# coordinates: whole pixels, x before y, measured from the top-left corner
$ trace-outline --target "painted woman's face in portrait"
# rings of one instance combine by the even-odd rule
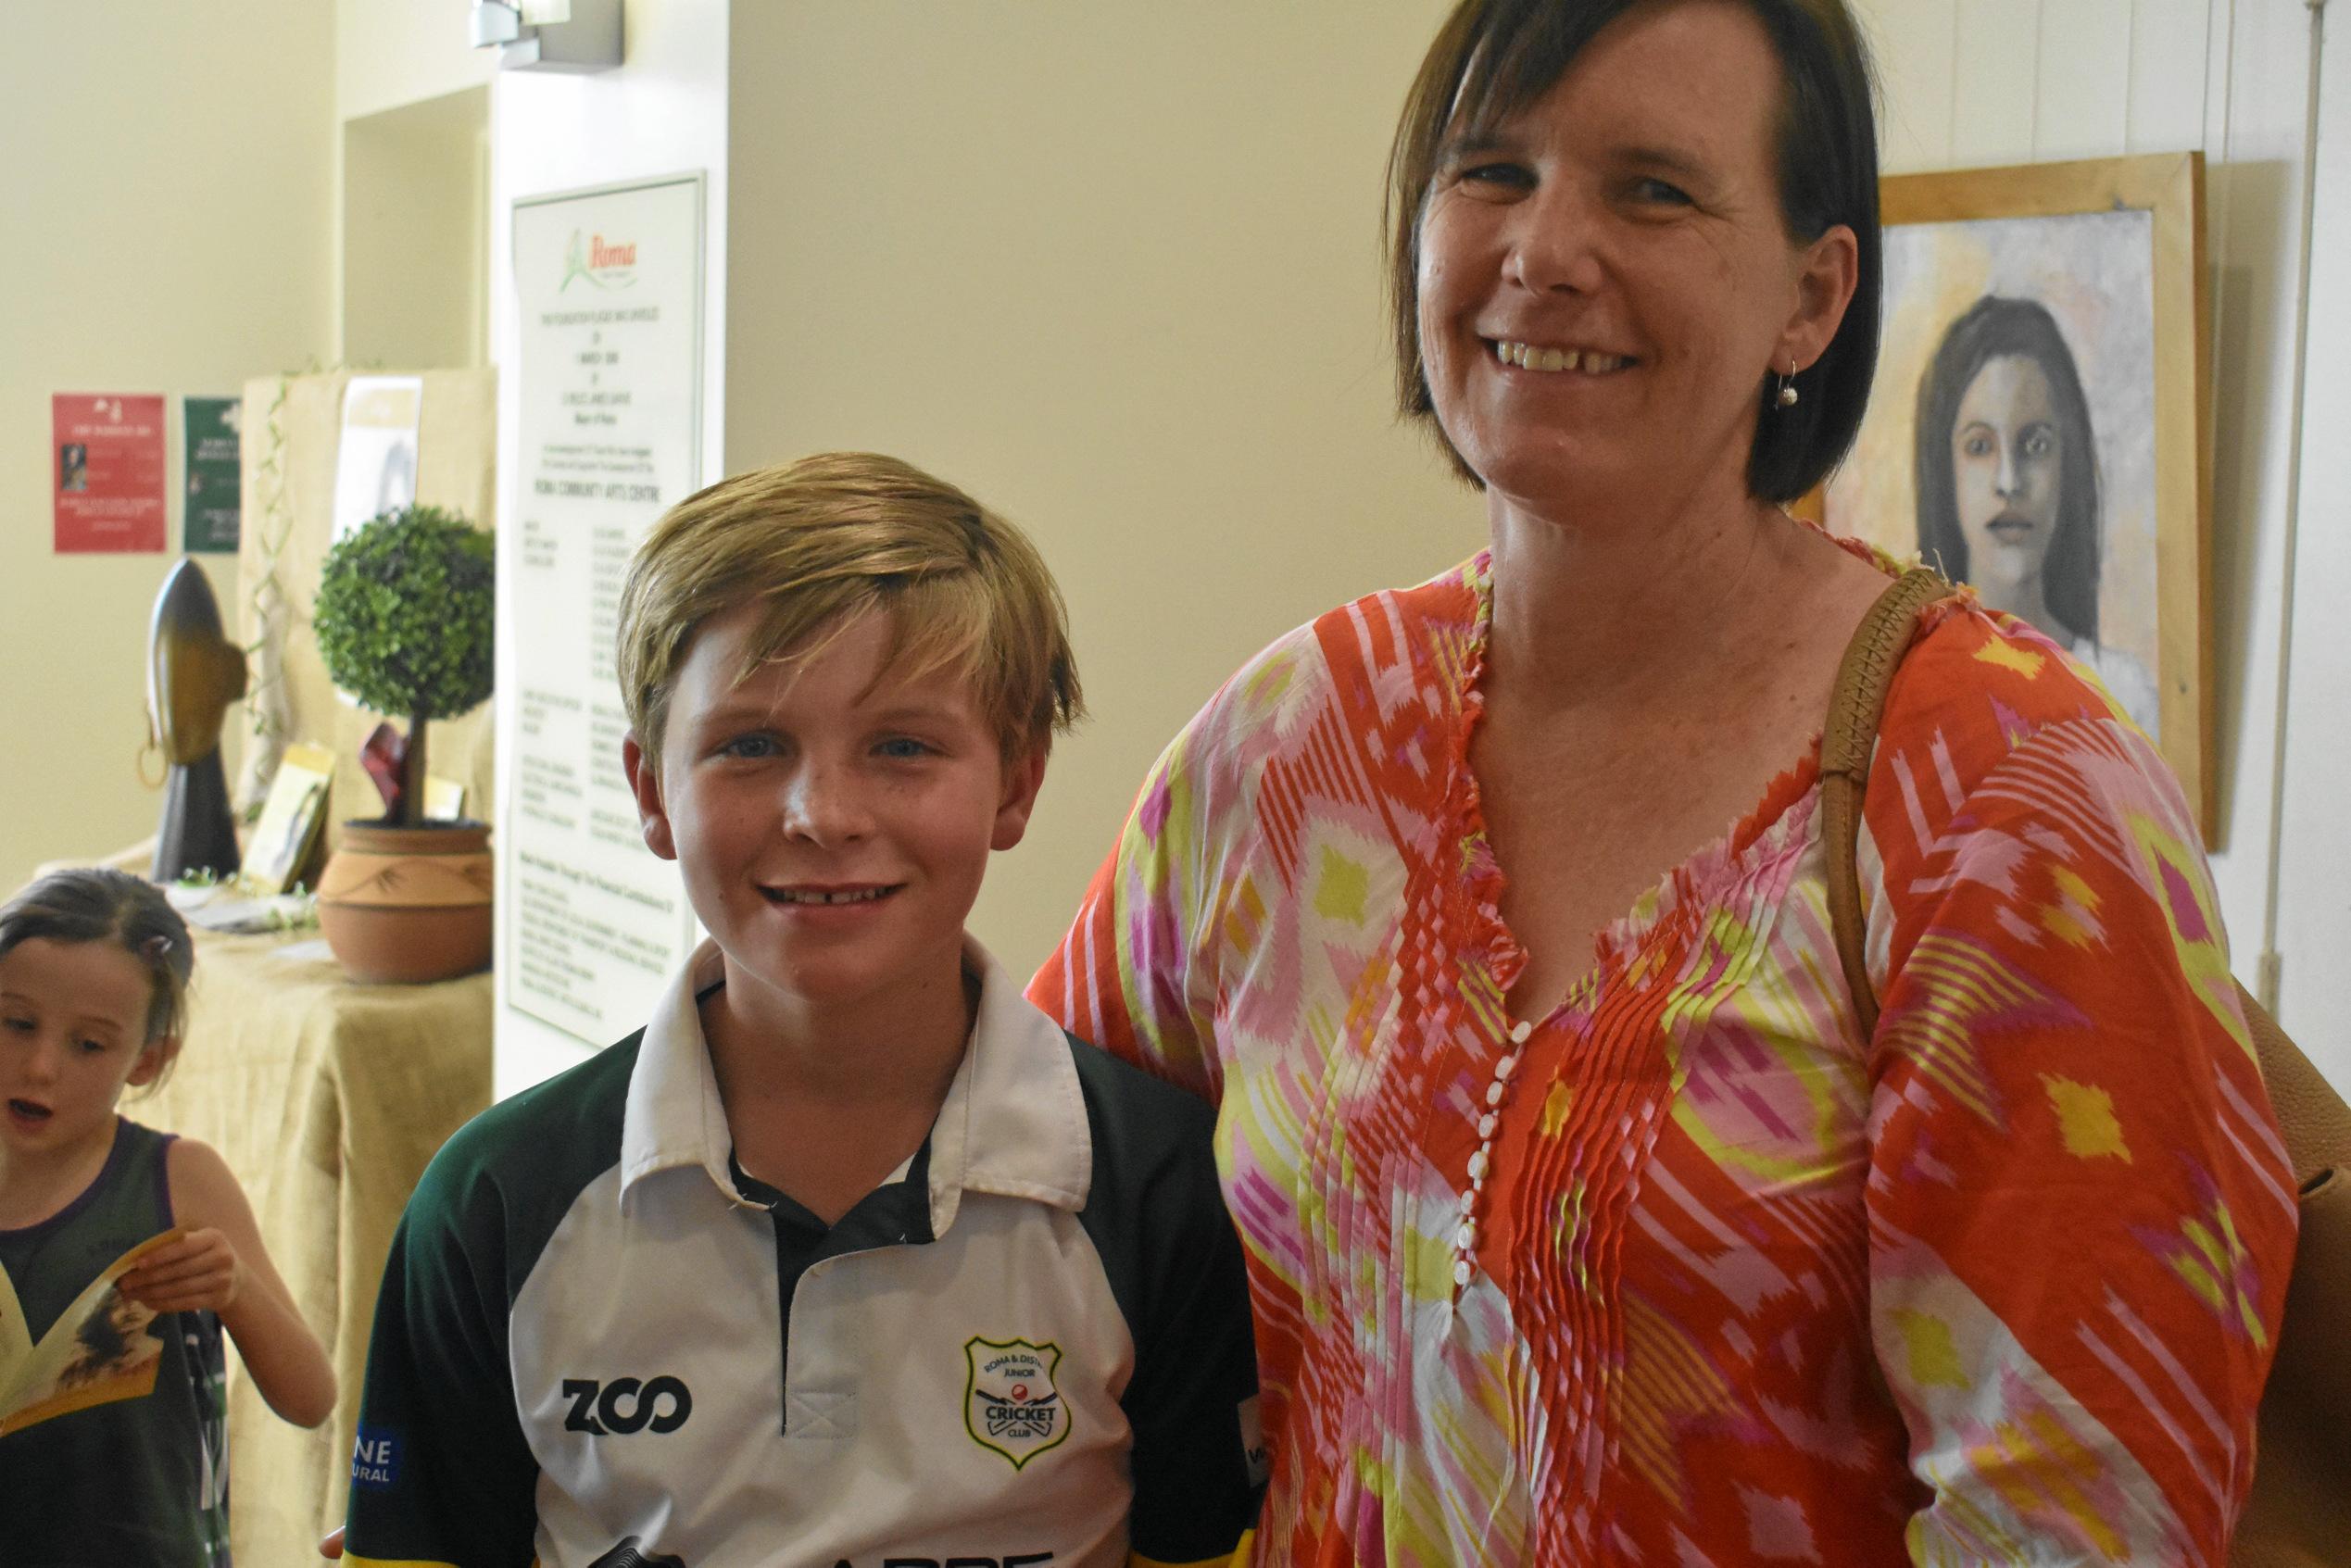
[[[1967,546],[1969,579],[1997,608],[2014,595],[2037,602],[2042,569],[2057,527],[2061,480],[2062,440],[2048,377],[2037,362],[2023,356],[1991,358],[1978,372],[1960,402],[1952,436],[1957,518]]]

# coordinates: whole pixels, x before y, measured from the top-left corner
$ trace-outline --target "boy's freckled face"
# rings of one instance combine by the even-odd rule
[[[1007,769],[993,730],[960,675],[938,671],[910,680],[883,670],[892,628],[882,616],[865,616],[840,629],[813,659],[773,661],[735,684],[758,609],[750,605],[711,621],[697,635],[672,690],[658,787],[631,746],[632,776],[650,847],[678,862],[691,904],[729,960],[729,980],[748,979],[795,1007],[822,1009],[873,1001],[916,984],[949,984],[960,970],[962,924],[976,897],[990,851],[1019,843],[1042,777],[1043,757]]]

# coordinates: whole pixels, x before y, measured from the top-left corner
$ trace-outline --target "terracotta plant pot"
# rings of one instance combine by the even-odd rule
[[[351,979],[367,982],[426,982],[464,975],[485,967],[491,959],[493,865],[486,825],[475,822],[396,826],[376,822],[350,822],[321,876],[317,897],[319,917],[330,947]]]

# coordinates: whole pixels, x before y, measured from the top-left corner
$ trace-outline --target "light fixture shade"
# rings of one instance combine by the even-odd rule
[[[500,66],[502,69],[530,69],[588,73],[617,68],[623,62],[622,0],[521,0],[518,11],[521,35],[501,44]]]
[[[515,6],[505,0],[474,0],[469,19],[469,35],[471,47],[480,48],[506,44],[515,41],[522,36],[522,19]]]

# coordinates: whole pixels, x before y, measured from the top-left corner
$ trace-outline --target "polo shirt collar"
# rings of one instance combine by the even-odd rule
[[[640,1179],[658,1171],[699,1166],[729,1201],[745,1208],[758,1208],[736,1190],[727,1172],[733,1144],[698,1014],[698,997],[723,979],[723,960],[714,942],[705,939],[667,984],[643,1033],[625,1102],[622,1140],[621,1197]]]
[[[1070,1047],[1060,1027],[1025,999],[1018,983],[980,944],[966,935],[963,964],[982,981],[974,1028],[930,1134],[929,1190],[933,1236],[945,1235],[966,1190],[1028,1198],[1074,1211],[1083,1208],[1090,1186],[1092,1160],[1088,1123]],[[729,1203],[753,1209],[728,1174],[733,1142],[699,1020],[698,997],[723,979],[723,962],[716,945],[706,939],[669,982],[644,1032],[627,1094],[622,1140],[621,1197],[640,1179],[658,1171],[698,1167]]]
[[[1072,1211],[1083,1209],[1090,1187],[1092,1156],[1089,1125],[1068,1039],[1058,1025],[1026,999],[1018,982],[968,934],[964,939],[964,965],[981,978],[981,992],[973,1035],[931,1133],[931,1201],[934,1236],[945,1236],[964,1190],[1032,1199]]]

